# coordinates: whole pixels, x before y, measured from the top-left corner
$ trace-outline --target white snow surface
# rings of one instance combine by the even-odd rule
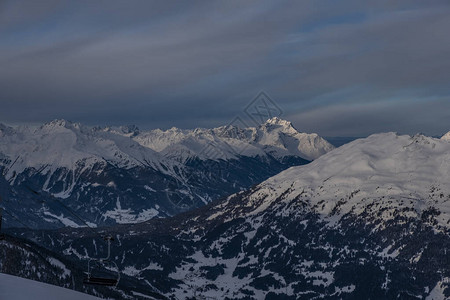
[[[448,132],[441,137],[441,141],[442,140],[450,141],[450,131]]]
[[[278,158],[295,155],[309,160],[313,160],[335,148],[316,134],[301,133],[294,128],[290,122],[274,117],[258,127],[240,128],[231,125],[210,129],[199,128],[192,130],[185,130],[174,128],[164,131],[158,129],[139,134],[134,139],[142,145],[150,148],[165,156],[176,157],[185,160],[196,155],[202,159],[227,159],[236,157],[236,155],[251,156],[271,154]]]
[[[449,278],[447,277],[446,277],[442,279],[444,280],[439,281],[426,298],[426,300],[446,300],[446,297],[444,293],[444,284],[449,282]]]
[[[437,223],[428,223],[437,231],[449,230],[450,220],[450,142],[421,135],[410,136],[393,133],[381,133],[357,140],[325,154],[310,164],[291,168],[269,179],[255,187],[249,195],[245,195],[239,202],[233,201],[231,206],[229,200],[240,195],[232,195],[223,202],[209,216],[207,220],[228,216],[224,223],[232,219],[245,218],[252,226],[253,232],[246,232],[245,236],[249,239],[253,237],[262,219],[268,212],[291,217],[311,211],[319,214],[329,227],[342,226],[339,222],[340,218],[348,213],[357,215],[364,213],[361,217],[379,226],[376,230],[401,214],[405,217],[420,218],[423,211],[432,208],[441,212],[435,216]],[[199,279],[200,266],[226,265],[225,274],[219,276],[215,282],[219,290],[206,290],[202,295],[220,299],[226,296],[233,297],[243,286],[255,292],[255,299],[264,299],[262,292],[248,288],[250,278],[237,279],[231,275],[241,257],[226,260],[221,258],[205,257],[200,250],[191,257],[200,263],[192,265],[182,265],[170,276],[175,279],[183,279],[185,285],[176,290],[176,296],[193,296],[193,287],[204,288],[206,282]],[[326,286],[334,282],[334,273],[317,270],[309,271],[313,262],[307,261],[297,269],[299,273],[313,280],[313,284]],[[376,249],[379,256],[394,259],[400,254],[402,245],[392,244],[383,249]],[[431,291],[427,299],[445,299],[442,281],[434,287],[429,287]],[[347,286],[336,289],[336,294],[351,293],[356,286]],[[188,230],[194,234],[203,225],[195,225]],[[210,247],[220,249],[221,239]],[[309,220],[303,220],[304,225],[307,226]],[[385,286],[390,283],[387,276]],[[287,294],[292,293],[288,285]],[[191,294],[185,295],[184,290]],[[222,286],[225,292],[221,292]],[[283,288],[280,292],[286,292]]]
[[[80,173],[98,163],[110,162],[119,167],[130,168],[141,165],[153,167],[165,173],[170,172],[175,165],[180,169],[180,164],[193,157],[216,160],[237,158],[239,156],[263,156],[270,154],[278,158],[295,155],[310,160],[314,159],[335,148],[316,134],[299,133],[289,121],[273,118],[257,128],[253,127],[242,129],[232,126],[226,126],[210,129],[185,130],[174,128],[164,131],[159,129],[141,132],[135,127],[90,127],[64,120],[55,120],[38,127],[9,127],[0,123],[0,158],[6,162],[7,172],[6,177],[10,178],[30,167],[34,168],[43,174],[50,174],[59,167],[69,170],[82,170]],[[60,195],[61,198],[68,197],[68,193]]]
[[[312,209],[319,213],[333,225],[345,214],[351,212],[357,215],[365,210],[369,204],[375,203],[372,208],[374,215],[382,208],[387,208],[380,217],[385,220],[395,218],[396,209],[408,207],[412,210],[402,212],[406,216],[417,217],[426,209],[435,208],[441,212],[436,218],[437,222],[436,230],[450,227],[450,164],[450,142],[421,135],[410,136],[393,133],[381,133],[357,140],[334,150],[326,154],[309,164],[290,168],[271,178],[257,186],[244,205],[253,209],[250,215],[256,215],[267,209],[280,195],[284,202],[299,201],[307,201]]]
[[[159,215],[159,211],[155,208],[151,208],[145,209],[138,213],[134,212],[131,208],[126,209],[122,209],[119,198],[116,201],[116,207],[112,210],[107,211],[102,215],[104,219],[110,218],[114,220],[118,224],[126,224],[131,223],[144,222],[153,218]]]
[[[0,299],[11,300],[26,300],[30,299],[37,300],[58,300],[62,299],[67,300],[92,300],[101,299],[96,297],[60,287],[14,276],[0,273]]]
[[[55,120],[38,127],[20,127],[16,128],[0,126],[0,153],[10,159],[7,176],[11,177],[14,172],[20,173],[27,168],[32,167],[38,169],[44,174],[49,173],[59,168],[65,168],[69,170],[80,169],[87,169],[95,163],[109,161],[120,167],[129,168],[139,165],[149,165],[157,168],[163,159],[154,151],[146,147],[143,147],[128,137],[89,127],[63,120]]]

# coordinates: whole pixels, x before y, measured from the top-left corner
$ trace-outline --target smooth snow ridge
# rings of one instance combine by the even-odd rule
[[[246,206],[255,208],[251,214],[257,214],[267,209],[280,196],[287,202],[300,199],[309,203],[310,207],[334,224],[346,213],[361,214],[369,204],[375,203],[373,210],[374,214],[383,208],[389,208],[380,215],[385,220],[394,218],[401,208],[412,208],[402,212],[405,216],[416,217],[426,210],[435,209],[439,212],[436,216],[437,225],[435,229],[450,227],[450,148],[450,142],[420,135],[412,136],[382,133],[352,142],[326,154],[309,164],[288,169],[260,184],[249,197]]]

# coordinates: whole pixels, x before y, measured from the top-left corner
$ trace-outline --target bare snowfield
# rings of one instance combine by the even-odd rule
[[[5,300],[27,300],[31,299],[36,300],[50,300],[54,299],[75,300],[90,300],[101,299],[96,297],[71,290],[56,286],[14,276],[0,273],[0,299]]]

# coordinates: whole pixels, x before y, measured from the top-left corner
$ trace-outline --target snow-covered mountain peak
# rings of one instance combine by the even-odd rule
[[[60,126],[64,127],[68,124],[72,124],[72,122],[64,119],[55,119],[49,122],[44,123],[43,126]]]
[[[269,154],[279,159],[282,159],[287,156],[297,156],[307,160],[312,160],[333,149],[334,147],[316,134],[312,134],[300,133],[292,126],[291,122],[276,118],[272,118],[257,128],[253,127],[245,128],[241,128],[231,125],[223,126],[211,129],[199,128],[191,130],[185,130],[174,128],[164,131],[159,129],[140,133],[134,139],[143,146],[148,147],[160,153],[164,156],[172,157],[175,155],[184,160],[194,157],[202,159],[207,159],[210,157],[204,155],[206,149],[211,147],[215,148],[214,153],[220,153],[220,157],[228,159],[237,158],[236,155],[251,156],[265,155]]]
[[[288,121],[281,119],[277,117],[272,117],[274,118],[269,119],[263,124],[260,127],[262,130],[270,132],[271,131],[279,131],[291,134],[295,134],[300,132],[295,128],[294,127],[290,121]]]
[[[269,119],[264,123],[269,124],[271,124],[284,126],[288,127],[292,125],[290,121],[285,120],[278,117],[274,117],[270,119]]]
[[[438,167],[442,162],[441,161],[450,149],[450,145],[439,140],[421,135],[416,135],[412,137],[407,135],[401,135],[391,132],[385,133],[375,134],[363,139],[359,139],[341,147],[321,157],[309,165],[297,168],[299,172],[311,174],[317,173],[318,177],[314,175],[316,179],[320,178],[324,180],[328,178],[338,176],[359,177],[362,173],[366,173],[379,176],[382,174],[388,174],[393,177],[399,175],[399,178],[406,173],[414,173],[418,176],[432,175],[437,175],[437,171],[443,169]],[[422,168],[429,168],[429,171],[424,173],[416,172]],[[440,174],[446,177],[450,180],[450,174]],[[313,173],[304,172],[307,167]],[[433,176],[430,176],[427,181],[434,180]],[[445,161],[450,167],[450,162]]]
[[[433,147],[435,147],[435,143],[436,139],[423,135],[425,134],[417,133],[419,134],[415,134],[411,139],[413,143],[418,144],[426,145],[430,145]]]
[[[37,136],[42,135],[46,135],[53,136],[51,135],[59,136],[63,135],[67,136],[71,135],[75,139],[87,135],[92,135],[96,130],[97,132],[99,128],[87,126],[77,122],[72,122],[67,120],[61,119],[56,119],[37,127],[27,127],[17,128],[17,132],[20,132],[26,136],[29,134],[33,134]]]
[[[246,140],[251,138],[251,134],[256,130],[255,128],[251,128],[243,129],[236,126],[231,125],[228,125],[219,127],[213,129],[213,131],[217,136],[225,138],[235,139]]]
[[[20,173],[28,168],[44,171],[55,170],[62,168],[69,170],[74,170],[78,168],[80,163],[87,167],[97,163],[111,162],[120,167],[129,168],[146,163],[155,166],[160,159],[153,150],[140,146],[137,142],[127,137],[126,133],[118,134],[114,130],[93,128],[65,120],[55,120],[36,128],[25,127],[8,135],[1,135],[0,146],[0,153],[4,154],[7,158],[8,169],[12,172]]]
[[[441,140],[444,140],[449,141],[450,139],[450,131],[448,132],[441,137]]]
[[[140,133],[140,129],[135,125],[125,125],[123,126],[117,126],[99,127],[95,127],[91,129],[94,131],[102,131],[109,132],[117,134],[128,137],[133,137],[139,134]]]
[[[172,126],[174,127],[172,127],[169,129],[165,131],[160,129],[158,129],[159,131],[164,132],[174,132],[179,133],[183,131],[179,128],[177,127]]]
[[[128,133],[137,134],[141,131],[140,130],[136,125],[133,124],[131,125],[120,126],[120,129],[123,131],[121,132]]]
[[[115,194],[128,197],[129,191],[116,188],[119,182],[127,184],[135,181],[144,182],[142,177],[151,178],[147,183],[150,187],[130,198],[139,203],[144,199],[154,198],[153,193],[160,197],[154,201],[164,209],[154,208],[166,216],[181,209],[171,199],[167,200],[168,190],[187,203],[185,207],[197,205],[194,199],[207,203],[215,197],[223,196],[225,188],[234,193],[238,188],[256,184],[290,166],[306,163],[331,150],[332,146],[316,135],[285,131],[287,124],[282,125],[266,124],[274,128],[267,130],[253,127],[244,129],[233,126],[226,126],[210,129],[200,128],[193,130],[174,128],[163,130],[140,131],[136,126],[116,127],[91,127],[63,120],[55,120],[38,127],[11,128],[11,134],[4,134],[0,130],[0,167],[4,167],[5,179],[10,180],[14,186],[21,178],[39,178],[42,191],[50,191],[59,197],[75,199],[80,192],[90,201],[94,199],[104,199],[97,194],[98,190],[108,194],[113,189]],[[121,221],[121,215],[116,212],[127,211],[117,206],[117,210],[111,207],[101,209],[107,218]],[[126,220],[141,220],[140,212],[147,216],[156,215],[152,212],[145,211],[141,210]],[[196,190],[190,188],[191,183],[203,182],[203,177],[209,180],[204,183],[207,187],[195,186]],[[214,190],[214,194],[205,193],[211,182]],[[219,165],[227,171],[210,169]],[[182,185],[189,186],[189,191],[180,189]],[[251,173],[250,178],[242,178]],[[133,186],[133,190],[141,188]]]
[[[267,196],[264,201],[264,207],[268,207],[274,201],[284,193],[291,191],[287,198],[293,202],[301,194],[320,213],[325,216],[329,216],[339,207],[340,215],[348,213],[358,214],[363,212],[369,204],[375,201],[377,207],[399,206],[401,202],[404,206],[409,206],[419,214],[431,207],[440,211],[438,224],[449,227],[450,221],[450,188],[447,184],[450,180],[450,143],[421,135],[411,136],[392,133],[373,134],[366,138],[356,140],[322,156],[308,165],[293,167],[269,179],[259,186],[259,195],[263,194]],[[392,215],[385,218],[394,218],[396,214]]]
[[[62,128],[70,129],[75,128],[79,129],[81,125],[82,124],[72,122],[64,119],[55,119],[55,120],[48,122],[44,124],[39,128],[49,130],[55,129]]]
[[[257,129],[253,136],[254,137],[253,142],[261,145],[270,153],[276,157],[295,156],[299,156],[308,160],[313,160],[330,151],[335,147],[316,134],[309,134],[300,132],[292,126],[291,122],[274,117],[274,118],[268,120]]]
[[[277,118],[273,118],[264,124],[265,128],[240,128],[230,125],[212,129],[199,128],[192,130],[184,130],[174,127],[165,131],[161,130],[141,131],[135,126],[107,127],[90,127],[58,118],[39,127],[25,127],[21,129],[14,129],[6,126],[0,127],[0,151],[8,160],[11,164],[16,161],[13,166],[15,172],[20,172],[29,167],[38,169],[42,167],[54,169],[63,168],[71,170],[76,168],[77,162],[81,160],[93,163],[109,161],[126,168],[152,162],[151,165],[159,165],[158,161],[164,160],[164,164],[175,165],[193,158],[199,158],[203,160],[230,159],[237,159],[241,156],[253,157],[270,155],[283,161],[284,157],[298,157],[308,160],[313,160],[334,148],[319,136],[312,134],[300,133],[292,127],[290,122]]]

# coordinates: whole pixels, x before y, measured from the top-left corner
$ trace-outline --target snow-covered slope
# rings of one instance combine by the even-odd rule
[[[450,267],[449,263],[450,243],[449,209],[450,205],[450,142],[418,135],[412,137],[393,133],[382,133],[358,140],[330,152],[307,165],[293,167],[247,190],[233,195],[197,210],[166,219],[154,219],[144,223],[105,229],[111,234],[120,236],[120,246],[113,249],[112,257],[117,257],[124,272],[150,284],[135,289],[139,292],[148,289],[179,299],[206,297],[223,299],[450,299]],[[41,244],[53,245],[53,250],[66,254],[76,260],[79,253],[96,251],[92,241],[93,235],[86,231],[74,230],[70,233],[35,235]]]
[[[293,155],[302,157],[308,160],[313,160],[330,151],[334,148],[331,144],[316,134],[309,134],[300,132],[295,129],[290,122],[274,117],[263,124],[255,134],[254,143],[261,145],[266,151],[271,153],[278,157]]]
[[[251,156],[270,154],[280,159],[287,156],[297,156],[309,160],[313,160],[335,148],[325,140],[316,134],[301,133],[294,128],[290,122],[274,117],[258,127],[240,128],[233,126],[224,126],[212,129],[204,129],[198,128],[194,130],[182,130],[177,128],[173,128],[163,131],[159,129],[140,133],[133,138],[142,145],[148,147],[166,156],[175,157],[185,160],[197,155],[202,159],[227,159],[234,158],[238,155]],[[215,149],[214,153],[205,151],[206,147],[211,145]]]
[[[16,129],[2,125],[0,129],[0,152],[3,156],[8,158],[6,178],[10,178],[15,174],[21,173],[27,168],[35,168],[44,173],[54,171],[59,168],[65,168],[73,171],[81,166],[88,168],[97,163],[111,162],[121,168],[130,168],[142,165],[156,168],[160,168],[160,164],[163,160],[156,152],[133,141],[121,135],[111,133],[62,120],[55,120],[36,128],[30,127],[20,127]]]
[[[442,140],[448,140],[446,141],[450,140],[450,132],[448,132],[442,136],[441,139]]]
[[[100,298],[78,292],[60,287],[14,276],[0,273],[0,299],[9,300],[24,300],[28,299],[39,300],[58,300],[62,299],[67,300],[99,300]]]
[[[2,175],[0,182],[0,196],[15,201],[5,201],[5,206],[31,222],[32,227],[43,222],[50,227],[59,226],[79,226],[83,225],[62,207],[51,200],[43,203],[30,193],[29,187],[40,192],[45,199],[54,196],[79,213],[92,224],[130,223],[144,221],[156,217],[165,217],[206,204],[213,200],[247,188],[264,180],[291,166],[305,163],[334,148],[315,134],[298,133],[287,121],[273,118],[258,128],[242,129],[230,126],[208,129],[183,130],[179,129],[143,131],[134,126],[110,127],[90,127],[64,120],[56,120],[37,127],[10,127],[0,124],[0,168]],[[7,225],[11,226],[11,218],[6,216]],[[48,202],[56,204],[49,208]],[[14,226],[22,225],[15,222]]]
[[[291,123],[277,118],[272,118],[258,128],[250,128],[242,129],[232,126],[209,129],[182,130],[177,128],[173,128],[165,131],[158,129],[141,133],[137,127],[119,127],[93,128],[63,120],[55,120],[36,128],[28,127],[11,128],[0,123],[0,153],[10,159],[7,177],[15,173],[19,173],[30,167],[43,170],[60,168],[75,169],[82,160],[86,166],[105,161],[112,162],[119,168],[131,168],[137,166],[147,166],[163,170],[167,170],[160,165],[167,167],[174,165],[179,166],[178,161],[194,157],[198,157],[202,159],[229,159],[234,158],[238,155],[249,156],[272,154],[279,158],[286,156],[298,156],[308,160],[314,160],[334,147],[316,134],[301,133],[292,127]],[[214,147],[216,156],[204,150],[209,146]]]
[[[325,217],[335,221],[341,216],[350,213],[357,215],[363,213],[369,204],[374,204],[372,213],[376,214],[378,209],[389,208],[380,216],[384,219],[394,218],[396,209],[408,207],[412,209],[408,214],[420,215],[431,207],[440,211],[436,226],[450,228],[450,161],[450,142],[420,135],[411,137],[405,135],[401,136],[394,133],[374,134],[366,139],[361,139],[343,146],[307,165],[291,168],[271,178],[259,186],[258,191],[250,200],[259,198],[263,193],[265,197],[256,211],[262,210],[287,191],[291,191],[284,201],[291,201],[298,198],[307,199],[311,207]]]

